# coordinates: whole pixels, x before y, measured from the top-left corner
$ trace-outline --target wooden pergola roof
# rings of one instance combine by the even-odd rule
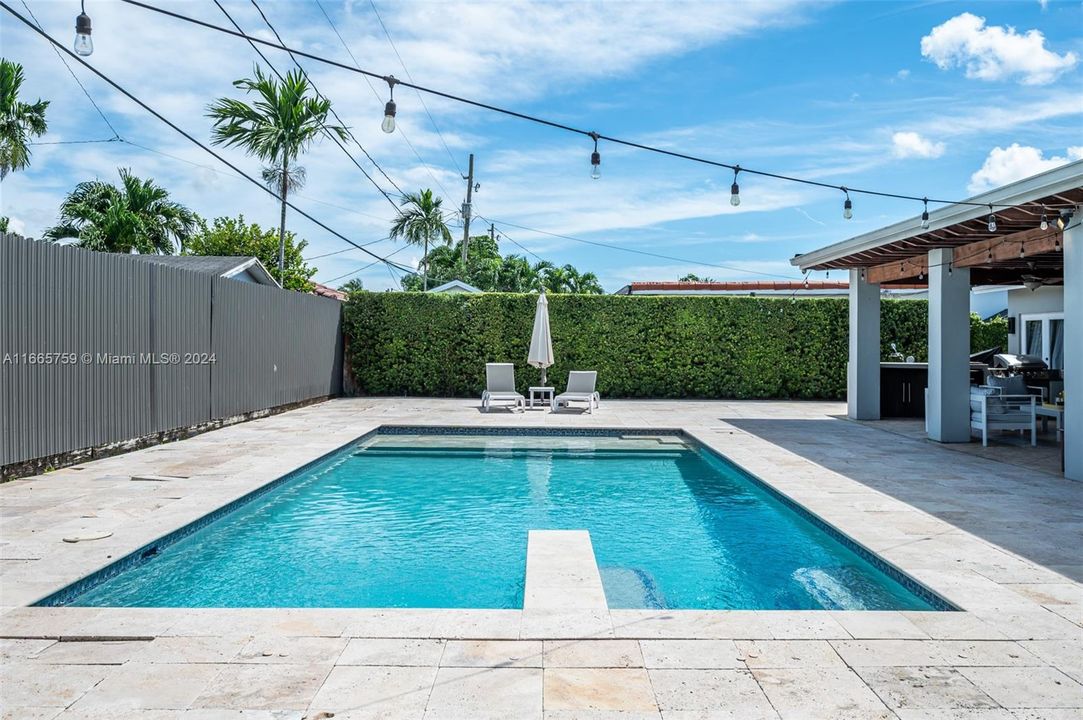
[[[1062,233],[1056,224],[1061,211],[1070,211],[1083,204],[1083,160],[1053,170],[930,212],[929,228],[924,230],[918,217],[809,253],[796,256],[790,262],[804,270],[865,269],[868,282],[890,285],[915,282],[928,271],[928,251],[937,248],[953,248],[953,267],[970,268],[972,285],[1010,284],[1022,282],[1024,275],[1055,283],[1063,278]],[[996,230],[990,233],[988,221],[990,203],[994,206]],[[1041,230],[1040,224],[1043,214],[1047,218],[1048,230]]]

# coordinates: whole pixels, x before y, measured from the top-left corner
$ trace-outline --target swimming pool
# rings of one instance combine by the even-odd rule
[[[39,603],[91,606],[234,607],[383,607],[520,608],[523,598],[529,529],[588,529],[610,608],[730,609],[953,609],[949,604],[729,462],[679,432],[664,435],[619,431],[512,432],[384,428],[67,588]]]

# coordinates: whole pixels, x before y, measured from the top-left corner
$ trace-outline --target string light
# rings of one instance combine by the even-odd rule
[[[384,80],[388,83],[389,89],[389,99],[385,106],[385,112],[381,127],[384,132],[389,134],[394,132],[396,125],[396,104],[393,98],[394,87],[399,81],[392,76],[387,76]]]
[[[1039,226],[1042,231],[1048,230],[1049,225],[1045,208],[1043,205],[1041,218]]]
[[[844,187],[839,188],[845,193],[846,197],[843,206],[843,217],[848,220],[852,218],[852,202],[848,193],[848,189]]]
[[[81,4],[81,12],[76,19],[76,34],[73,49],[76,54],[84,57],[89,56],[93,53],[92,28],[91,18],[85,13],[85,0]]]
[[[1026,258],[1025,257],[1025,242],[1021,240],[1020,243],[1019,255],[1020,259]]]
[[[993,211],[993,206],[989,204],[990,215],[989,213],[987,227],[989,232],[997,232],[997,225],[995,213]]]
[[[948,274],[950,277],[953,273],[953,262],[949,260],[947,271],[948,269]]]
[[[598,150],[598,143],[599,135],[595,132],[591,132],[590,135],[594,142],[594,148],[591,157],[591,163],[592,167],[591,174],[591,178],[595,180],[599,179],[601,174],[600,171],[600,153]]]
[[[930,225],[928,209],[928,201],[927,197],[923,199],[923,211],[921,217],[921,227],[924,229],[928,229]]]
[[[735,207],[740,205],[739,186],[737,180],[738,173],[740,172],[740,167],[739,165],[734,168],[734,179],[731,188],[730,204]],[[807,281],[806,286],[807,288]]]

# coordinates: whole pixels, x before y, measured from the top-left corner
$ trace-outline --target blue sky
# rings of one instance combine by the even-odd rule
[[[957,199],[1083,156],[1083,10],[1078,2],[850,2],[526,3],[376,2],[412,79],[424,85],[608,134],[750,167],[848,186]],[[787,260],[795,255],[921,212],[920,204],[854,195],[854,219],[842,220],[842,193],[742,175],[742,206],[729,206],[730,172],[602,143],[602,180],[591,181],[588,139],[426,96],[435,127],[412,90],[397,89],[399,132],[386,136],[379,128],[387,87],[312,61],[303,64],[371,155],[404,190],[431,186],[453,210],[463,201],[466,156],[476,154],[475,211],[538,257],[596,272],[609,292],[633,280],[674,280],[688,271],[722,280],[798,276]],[[0,186],[0,206],[16,230],[35,237],[55,221],[58,202],[79,180],[115,179],[118,166],[155,179],[204,217],[239,214],[271,227],[277,223],[277,204],[79,66],[73,68],[123,138],[152,150],[125,143],[36,146],[31,169],[9,175]],[[112,1],[86,0],[95,27],[92,63],[204,142],[211,136],[203,108],[218,95],[237,95],[230,81],[250,75],[257,56],[245,42]],[[337,147],[324,141],[303,160],[309,179],[296,204],[359,243],[385,238],[393,210]],[[106,138],[112,134],[46,43],[5,14],[0,31],[4,56],[25,65],[27,99],[50,99],[48,142]],[[361,66],[382,74],[406,75],[367,0],[321,0]],[[289,45],[347,63],[351,60],[315,2],[258,1]],[[340,279],[371,261],[358,250],[316,259],[318,281],[360,278],[373,290],[395,285],[392,273],[379,264]],[[70,44],[78,2],[26,0],[47,31]],[[343,242],[294,214],[288,225],[309,241],[308,256],[342,250]],[[246,32],[273,39],[249,0],[221,0]],[[154,3],[222,26],[228,23],[211,0]],[[419,260],[419,251],[383,240],[369,248],[410,266]],[[559,238],[535,230],[681,258],[671,261]],[[227,149],[225,156],[258,176],[258,161]],[[283,53],[267,51],[278,68],[290,67]],[[524,253],[507,239],[503,251]]]

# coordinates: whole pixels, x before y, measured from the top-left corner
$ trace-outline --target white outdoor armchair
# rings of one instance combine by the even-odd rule
[[[513,363],[486,363],[486,377],[487,385],[482,394],[482,410],[487,413],[494,402],[508,402],[512,403],[511,409],[517,409],[524,412],[526,402],[524,396],[515,390],[514,367]]]
[[[970,400],[971,428],[981,432],[983,446],[988,446],[988,435],[991,430],[1030,430],[1031,446],[1036,446],[1037,423],[1036,414],[1036,396],[1032,395],[1004,394],[1001,388],[987,385],[971,386]]]
[[[591,415],[594,409],[600,405],[600,394],[595,390],[597,375],[597,371],[570,371],[566,392],[556,395],[551,402],[551,408],[554,412],[562,405],[566,406],[570,402],[587,402],[588,406],[587,410]]]

